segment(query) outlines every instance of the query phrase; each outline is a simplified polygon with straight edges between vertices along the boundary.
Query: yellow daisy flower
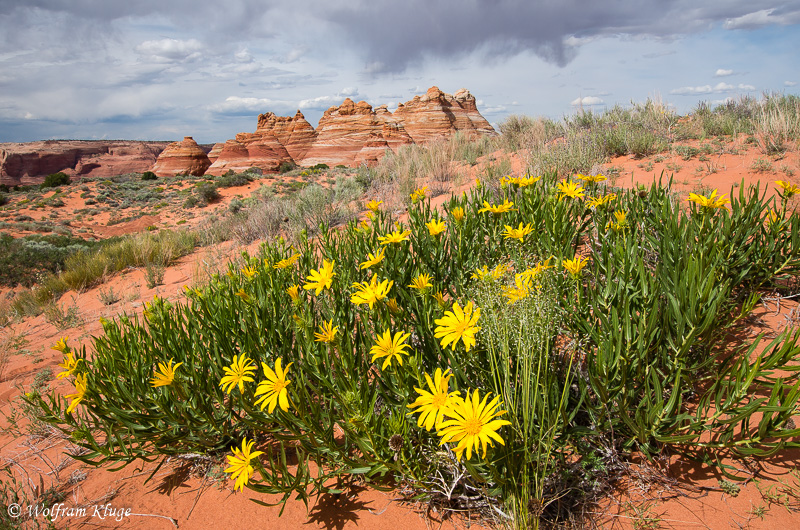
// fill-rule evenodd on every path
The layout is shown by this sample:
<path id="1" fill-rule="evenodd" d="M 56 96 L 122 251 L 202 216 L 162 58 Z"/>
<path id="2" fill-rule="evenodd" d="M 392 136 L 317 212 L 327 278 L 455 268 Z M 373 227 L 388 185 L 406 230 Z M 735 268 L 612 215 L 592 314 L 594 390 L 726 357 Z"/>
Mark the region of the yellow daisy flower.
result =
<path id="1" fill-rule="evenodd" d="M 255 442 L 255 440 L 248 442 L 246 438 L 242 440 L 242 447 L 241 451 L 237 448 L 233 448 L 233 456 L 227 456 L 229 466 L 223 472 L 231 474 L 231 479 L 235 481 L 234 490 L 238 490 L 242 491 L 248 480 L 254 469 L 250 462 L 264 452 L 260 451 L 250 452 Z"/>
<path id="2" fill-rule="evenodd" d="M 513 207 L 514 203 L 509 201 L 505 199 L 503 204 L 495 205 L 491 205 L 486 201 L 483 202 L 484 208 L 479 209 L 478 213 L 490 212 L 497 215 L 511 211 L 515 211 L 517 209 Z"/>
<path id="3" fill-rule="evenodd" d="M 422 290 L 433 286 L 430 282 L 432 277 L 427 274 L 421 273 L 414 278 L 411 285 L 407 286 L 415 289 Z"/>
<path id="4" fill-rule="evenodd" d="M 532 226 L 529 222 L 524 228 L 523 225 L 520 221 L 518 228 L 514 228 L 508 225 L 503 225 L 505 226 L 504 237 L 506 239 L 517 239 L 521 242 L 525 239 L 523 238 L 533 231 Z"/>
<path id="5" fill-rule="evenodd" d="M 353 287 L 359 290 L 351 296 L 351 302 L 357 305 L 362 304 L 369 304 L 370 309 L 373 309 L 373 305 L 386 297 L 393 284 L 393 281 L 385 280 L 379 283 L 377 281 L 377 277 L 373 275 L 369 283 L 365 282 L 362 283 L 354 282 Z"/>
<path id="6" fill-rule="evenodd" d="M 383 335 L 377 339 L 376 344 L 371 348 L 370 352 L 373 356 L 370 362 L 374 362 L 377 359 L 386 357 L 381 369 L 384 370 L 389 366 L 393 357 L 396 357 L 399 364 L 404 364 L 401 355 L 409 355 L 405 350 L 410 347 L 405 341 L 410 337 L 410 333 L 403 334 L 402 332 L 396 332 L 393 338 L 388 328 Z"/>
<path id="7" fill-rule="evenodd" d="M 370 202 L 366 204 L 367 209 L 368 209 L 373 212 L 377 213 L 380 209 L 380 205 L 384 203 L 381 201 L 371 200 Z"/>
<path id="8" fill-rule="evenodd" d="M 567 270 L 576 280 L 580 275 L 582 270 L 588 262 L 587 258 L 576 257 L 571 260 L 563 260 L 562 264 L 565 270 Z"/>
<path id="9" fill-rule="evenodd" d="M 324 258 L 323 265 L 319 270 L 311 270 L 310 274 L 307 278 L 308 282 L 302 287 L 306 290 L 315 289 L 315 295 L 319 295 L 323 289 L 331 287 L 333 278 L 336 274 L 332 271 L 335 264 L 335 260 L 331 262 Z"/>
<path id="10" fill-rule="evenodd" d="M 295 284 L 286 289 L 286 291 L 294 302 L 298 302 L 299 300 L 299 284 Z"/>
<path id="11" fill-rule="evenodd" d="M 77 375 L 74 383 L 76 392 L 65 396 L 66 399 L 73 399 L 66 411 L 66 414 L 70 414 L 83 399 L 87 390 L 87 373 Z"/>
<path id="12" fill-rule="evenodd" d="M 334 341 L 337 332 L 339 328 L 332 325 L 332 320 L 327 322 L 323 322 L 320 326 L 320 331 L 315 333 L 316 341 L 330 343 Z"/>
<path id="13" fill-rule="evenodd" d="M 463 221 L 465 214 L 465 210 L 461 207 L 456 207 L 450 212 L 454 220 L 459 223 Z"/>
<path id="14" fill-rule="evenodd" d="M 76 371 L 78 363 L 81 359 L 76 359 L 73 353 L 70 351 L 64 356 L 63 363 L 58 365 L 60 367 L 65 370 L 61 372 L 57 375 L 58 380 L 59 379 L 65 378 L 71 375 Z"/>
<path id="15" fill-rule="evenodd" d="M 561 200 L 567 196 L 573 198 L 580 198 L 584 197 L 584 188 L 578 184 L 574 182 L 570 182 L 561 181 L 557 185 L 559 192 L 559 200 Z"/>
<path id="16" fill-rule="evenodd" d="M 434 375 L 433 379 L 426 373 L 424 374 L 430 391 L 419 388 L 415 388 L 419 395 L 414 403 L 407 405 L 408 408 L 413 409 L 411 413 L 420 413 L 418 420 L 418 427 L 423 427 L 429 431 L 435 427 L 438 429 L 451 403 L 451 399 L 460 395 L 460 391 L 449 392 L 449 381 L 453 376 L 448 368 L 443 374 L 441 368 L 437 368 Z"/>
<path id="17" fill-rule="evenodd" d="M 176 370 L 184 363 L 178 363 L 173 366 L 174 359 L 170 359 L 169 364 L 158 363 L 158 367 L 159 371 L 157 371 L 152 379 L 151 378 L 150 384 L 155 388 L 162 386 L 170 386 L 174 380 Z"/>
<path id="18" fill-rule="evenodd" d="M 438 220 L 434 219 L 427 223 L 426 224 L 426 228 L 427 227 L 431 236 L 437 236 L 446 230 L 446 223 L 442 220 Z"/>
<path id="19" fill-rule="evenodd" d="M 781 196 L 786 199 L 790 199 L 794 195 L 800 192 L 800 187 L 797 186 L 786 181 L 779 180 L 774 183 L 779 186 L 783 192 Z"/>
<path id="20" fill-rule="evenodd" d="M 368 252 L 368 257 L 367 261 L 360 263 L 360 269 L 362 270 L 367 269 L 381 262 L 385 257 L 385 247 L 382 247 L 379 252 L 373 254 Z"/>
<path id="21" fill-rule="evenodd" d="M 435 329 L 435 338 L 441 338 L 441 347 L 444 348 L 450 345 L 453 350 L 458 341 L 462 340 L 467 352 L 477 343 L 474 336 L 481 328 L 477 324 L 480 314 L 480 308 L 475 307 L 473 312 L 473 304 L 470 300 L 463 310 L 456 301 L 452 307 L 452 311 L 446 311 L 444 317 L 433 321 L 438 325 Z"/>
<path id="22" fill-rule="evenodd" d="M 240 356 L 234 355 L 233 361 L 229 367 L 224 367 L 223 369 L 226 375 L 221 378 L 220 385 L 225 392 L 229 394 L 232 389 L 238 385 L 240 392 L 243 392 L 244 382 L 250 382 L 254 381 L 252 375 L 256 370 L 256 366 L 251 359 L 247 358 L 244 354 Z"/>
<path id="23" fill-rule="evenodd" d="M 404 241 L 408 240 L 408 236 L 411 234 L 411 230 L 402 231 L 402 232 L 398 229 L 384 236 L 378 238 L 382 245 L 395 244 Z"/>
<path id="24" fill-rule="evenodd" d="M 730 203 L 729 199 L 725 198 L 725 195 L 717 197 L 717 189 L 715 189 L 710 196 L 706 197 L 706 196 L 690 193 L 688 201 L 694 202 L 702 208 L 715 209 L 723 208 L 726 203 Z"/>
<path id="25" fill-rule="evenodd" d="M 293 363 L 289 363 L 284 370 L 282 367 L 282 357 L 276 359 L 274 372 L 267 364 L 262 362 L 262 367 L 266 380 L 259 383 L 254 396 L 263 396 L 254 403 L 262 410 L 268 406 L 268 412 L 272 414 L 278 404 L 284 412 L 288 411 L 289 405 L 288 392 L 287 388 L 291 381 L 286 379 L 290 368 Z"/>
<path id="26" fill-rule="evenodd" d="M 253 267 L 248 267 L 241 268 L 241 272 L 248 278 L 246 279 L 251 279 L 258 274 L 258 271 Z"/>
<path id="27" fill-rule="evenodd" d="M 51 349 L 62 352 L 62 353 L 66 353 L 69 348 L 68 344 L 67 346 L 68 337 L 65 336 L 60 339 L 56 342 L 54 346 L 51 347 Z"/>
<path id="28" fill-rule="evenodd" d="M 300 253 L 296 253 L 291 256 L 282 260 L 278 261 L 274 266 L 275 269 L 284 269 L 292 266 L 297 262 L 301 255 Z"/>
<path id="29" fill-rule="evenodd" d="M 482 457 L 486 458 L 487 445 L 493 447 L 493 440 L 504 446 L 503 438 L 496 432 L 503 426 L 512 424 L 506 420 L 495 419 L 507 411 L 498 410 L 500 396 L 496 396 L 492 401 L 487 404 L 488 392 L 481 401 L 477 388 L 470 397 L 469 391 L 464 398 L 456 397 L 451 398 L 451 405 L 446 414 L 450 419 L 442 421 L 436 433 L 441 437 L 440 445 L 451 442 L 459 442 L 454 451 L 459 462 L 466 451 L 468 461 L 472 455 L 473 447 L 476 453 L 482 448 Z"/>

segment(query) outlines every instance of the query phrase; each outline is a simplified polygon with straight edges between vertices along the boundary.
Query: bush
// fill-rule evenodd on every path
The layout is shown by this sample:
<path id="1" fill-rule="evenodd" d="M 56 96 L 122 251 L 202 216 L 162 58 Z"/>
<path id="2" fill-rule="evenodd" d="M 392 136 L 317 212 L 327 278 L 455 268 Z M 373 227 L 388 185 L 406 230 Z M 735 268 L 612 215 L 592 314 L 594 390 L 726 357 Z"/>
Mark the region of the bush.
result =
<path id="1" fill-rule="evenodd" d="M 733 351 L 723 347 L 759 301 L 759 288 L 775 289 L 800 272 L 800 216 L 784 217 L 784 203 L 764 199 L 758 189 L 740 190 L 728 209 L 693 205 L 654 184 L 649 190 L 622 191 L 591 207 L 560 192 L 552 172 L 535 184 L 481 187 L 446 203 L 442 212 L 432 210 L 427 199 L 411 205 L 406 226 L 378 211 L 366 228 L 353 222 L 339 232 L 320 225 L 319 238 L 264 243 L 256 257 L 246 254 L 204 289 L 188 292 L 186 304 L 156 298 L 146 306 L 142 320 L 125 316 L 107 323 L 91 349 L 64 349 L 77 359 L 71 377 L 86 392 L 72 402 L 57 394 L 24 396 L 44 420 L 66 432 L 86 451 L 75 457 L 90 464 L 115 464 L 192 453 L 218 454 L 256 440 L 263 456 L 251 460 L 253 475 L 243 466 L 240 486 L 288 498 L 340 492 L 336 487 L 350 475 L 380 486 L 401 479 L 416 498 L 453 503 L 468 498 L 513 514 L 515 526 L 563 523 L 581 512 L 580 503 L 594 502 L 621 469 L 620 461 L 680 452 L 732 474 L 739 467 L 714 461 L 719 452 L 742 458 L 766 457 L 781 449 L 800 447 L 791 418 L 799 412 L 800 381 L 793 376 L 800 358 L 800 331 L 784 331 L 762 350 L 758 340 Z M 311 186 L 300 193 L 295 207 L 325 214 L 331 192 Z M 486 443 L 462 437 L 474 399 L 486 415 L 479 426 Z M 270 202 L 269 218 L 280 225 L 280 203 Z M 431 219 L 441 219 L 445 231 L 431 236 Z M 605 191 L 601 185 L 583 191 L 598 201 Z"/>
<path id="2" fill-rule="evenodd" d="M 297 165 L 292 161 L 283 161 L 279 166 L 278 173 L 283 174 L 289 172 L 297 168 Z"/>
<path id="3" fill-rule="evenodd" d="M 8 197 L 6 193 L 0 192 L 0 206 L 7 204 L 9 201 Z"/>
<path id="4" fill-rule="evenodd" d="M 329 169 L 329 166 L 328 165 L 323 163 L 319 163 L 309 168 L 311 170 L 325 170 Z"/>
<path id="5" fill-rule="evenodd" d="M 59 172 L 46 176 L 44 182 L 40 186 L 42 189 L 47 188 L 58 187 L 70 184 L 71 180 L 70 180 L 69 176 L 62 172 Z"/>
<path id="6" fill-rule="evenodd" d="M 150 171 L 146 171 L 142 174 L 141 179 L 143 181 L 149 181 L 156 180 L 158 179 L 157 175 L 154 172 Z"/>
<path id="7" fill-rule="evenodd" d="M 201 182 L 194 187 L 194 195 L 197 200 L 197 204 L 204 206 L 216 202 L 221 198 L 216 185 L 206 182 Z"/>

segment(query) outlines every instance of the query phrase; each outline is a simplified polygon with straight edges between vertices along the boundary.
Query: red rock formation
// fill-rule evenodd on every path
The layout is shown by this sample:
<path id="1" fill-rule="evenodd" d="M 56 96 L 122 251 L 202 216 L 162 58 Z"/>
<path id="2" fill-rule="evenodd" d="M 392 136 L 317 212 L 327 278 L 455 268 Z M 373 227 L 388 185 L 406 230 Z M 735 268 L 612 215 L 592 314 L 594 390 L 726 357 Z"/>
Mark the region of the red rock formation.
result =
<path id="1" fill-rule="evenodd" d="M 211 164 L 205 151 L 196 143 L 192 137 L 186 136 L 183 141 L 170 143 L 159 156 L 152 169 L 155 174 L 160 177 L 171 176 L 186 174 L 198 176 L 203 175 Z"/>
<path id="2" fill-rule="evenodd" d="M 422 143 L 451 135 L 458 131 L 471 135 L 480 134 L 495 134 L 494 128 L 478 113 L 475 98 L 465 89 L 461 89 L 453 95 L 445 94 L 435 86 L 430 88 L 424 96 L 417 96 L 404 104 L 399 104 L 397 109 L 394 113 L 394 117 L 403 123 L 406 130 L 416 143 Z"/>
<path id="3" fill-rule="evenodd" d="M 210 175 L 221 175 L 230 170 L 237 172 L 242 172 L 252 167 L 256 167 L 269 172 L 277 172 L 282 162 L 292 160 L 286 149 L 272 133 L 239 133 L 235 140 L 228 140 L 223 146 L 214 162 L 209 168 L 206 173 Z"/>
<path id="4" fill-rule="evenodd" d="M 387 148 L 395 150 L 404 144 L 413 143 L 412 139 L 405 131 L 402 124 L 395 119 L 384 105 L 374 110 L 369 104 L 363 101 L 355 103 L 348 98 L 339 107 L 329 107 L 320 120 L 317 130 L 317 139 L 302 160 L 302 165 L 309 166 L 324 163 L 332 167 L 339 164 L 357 166 L 364 162 L 371 163 L 382 157 Z"/>
<path id="5" fill-rule="evenodd" d="M 83 176 L 103 178 L 133 172 L 143 172 L 151 168 L 158 156 L 167 146 L 169 142 L 109 141 L 75 141 L 50 140 L 24 143 L 0 143 L 0 183 L 11 186 L 22 184 L 40 184 L 47 175 L 61 171 L 73 176 Z"/>
<path id="6" fill-rule="evenodd" d="M 316 140 L 317 134 L 314 128 L 305 118 L 299 109 L 293 117 L 280 117 L 271 112 L 259 115 L 256 133 L 271 133 L 286 149 L 292 159 L 296 161 L 304 158 L 306 153 Z"/>
<path id="7" fill-rule="evenodd" d="M 207 156 L 208 156 L 209 160 L 212 164 L 216 161 L 226 142 L 219 142 L 214 144 Z"/>

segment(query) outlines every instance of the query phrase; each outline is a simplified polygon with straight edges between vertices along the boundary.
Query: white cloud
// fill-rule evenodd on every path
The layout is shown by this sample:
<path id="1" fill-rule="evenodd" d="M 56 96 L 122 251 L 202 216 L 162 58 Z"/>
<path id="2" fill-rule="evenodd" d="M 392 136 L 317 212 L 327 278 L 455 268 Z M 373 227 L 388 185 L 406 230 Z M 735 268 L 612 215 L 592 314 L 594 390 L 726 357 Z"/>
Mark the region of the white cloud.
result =
<path id="1" fill-rule="evenodd" d="M 207 107 L 213 112 L 223 114 L 256 113 L 263 113 L 281 103 L 266 98 L 262 98 L 230 96 L 224 102 Z"/>
<path id="2" fill-rule="evenodd" d="M 354 97 L 358 95 L 359 94 L 358 89 L 357 87 L 344 87 L 339 93 L 340 96 L 349 97 Z"/>
<path id="3" fill-rule="evenodd" d="M 784 25 L 797 24 L 800 20 L 800 14 L 797 10 L 787 9 L 779 11 L 773 8 L 769 9 L 764 9 L 733 18 L 728 18 L 722 26 L 726 29 L 753 29 L 773 24 Z"/>
<path id="4" fill-rule="evenodd" d="M 571 106 L 589 106 L 600 105 L 604 103 L 604 102 L 601 98 L 593 96 L 588 96 L 581 98 L 577 98 L 571 102 Z"/>
<path id="5" fill-rule="evenodd" d="M 195 39 L 183 40 L 168 38 L 163 39 L 144 41 L 135 47 L 135 52 L 150 60 L 157 62 L 182 62 L 195 60 L 200 58 L 203 47 L 202 43 Z"/>
<path id="6" fill-rule="evenodd" d="M 314 109 L 319 110 L 326 110 L 332 106 L 338 106 L 343 100 L 338 96 L 321 96 L 314 98 L 301 100 L 298 104 L 298 108 L 302 110 Z"/>
<path id="7" fill-rule="evenodd" d="M 679 95 L 697 95 L 738 91 L 754 91 L 757 89 L 752 85 L 744 84 L 734 85 L 722 82 L 721 82 L 713 86 L 707 85 L 691 87 L 691 86 L 677 88 L 670 91 L 670 94 Z"/>
<path id="8" fill-rule="evenodd" d="M 734 71 L 729 69 L 717 69 L 714 75 L 714 77 L 721 77 L 730 76 L 734 74 Z"/>
<path id="9" fill-rule="evenodd" d="M 723 99 L 712 100 L 710 103 L 712 106 L 725 105 L 734 101 L 736 100 L 734 98 L 729 96 Z"/>
<path id="10" fill-rule="evenodd" d="M 784 81 L 784 86 L 791 87 L 793 87 L 797 85 L 797 82 L 791 81 Z"/>

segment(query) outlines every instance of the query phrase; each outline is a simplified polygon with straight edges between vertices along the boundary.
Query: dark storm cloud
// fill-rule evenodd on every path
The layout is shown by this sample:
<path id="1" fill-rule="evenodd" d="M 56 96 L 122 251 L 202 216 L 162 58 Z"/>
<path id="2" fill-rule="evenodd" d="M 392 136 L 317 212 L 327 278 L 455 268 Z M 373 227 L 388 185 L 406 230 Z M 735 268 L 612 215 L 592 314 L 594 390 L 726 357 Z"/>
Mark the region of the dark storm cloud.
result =
<path id="1" fill-rule="evenodd" d="M 582 39 L 606 36 L 623 36 L 667 38 L 726 25 L 731 29 L 773 24 L 791 24 L 800 22 L 800 2 L 748 1 L 720 1 L 698 6 L 696 0 L 623 0 L 612 2 L 588 2 L 581 0 L 566 0 L 555 2 L 532 2 L 528 0 L 412 0 L 405 2 L 390 0 L 362 0 L 329 9 L 328 18 L 343 29 L 349 40 L 363 52 L 367 71 L 375 72 L 401 71 L 409 64 L 430 57 L 464 56 L 480 50 L 486 59 L 505 57 L 528 51 L 563 67 L 578 53 L 570 38 L 579 44 Z"/>

